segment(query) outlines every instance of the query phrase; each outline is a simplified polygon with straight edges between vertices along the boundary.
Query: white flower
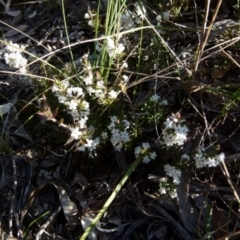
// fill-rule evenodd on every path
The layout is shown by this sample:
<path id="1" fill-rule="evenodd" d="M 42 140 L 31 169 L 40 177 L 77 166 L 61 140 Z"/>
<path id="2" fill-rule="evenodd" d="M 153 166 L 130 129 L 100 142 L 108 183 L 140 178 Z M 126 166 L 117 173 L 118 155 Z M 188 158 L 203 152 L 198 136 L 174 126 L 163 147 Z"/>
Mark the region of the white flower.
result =
<path id="1" fill-rule="evenodd" d="M 220 162 L 220 163 L 225 161 L 225 154 L 224 153 L 220 153 L 217 157 L 217 161 Z"/>
<path id="2" fill-rule="evenodd" d="M 75 100 L 73 99 L 67 102 L 64 103 L 69 107 L 67 108 L 71 111 L 72 111 L 76 110 L 78 106 L 78 102 Z"/>
<path id="3" fill-rule="evenodd" d="M 78 87 L 71 87 L 67 89 L 67 93 L 66 97 L 71 98 L 75 97 L 80 98 L 78 97 L 83 96 L 83 92 L 82 88 Z"/>
<path id="4" fill-rule="evenodd" d="M 136 158 L 140 155 L 141 151 L 141 147 L 139 146 L 135 148 L 135 156 Z"/>
<path id="5" fill-rule="evenodd" d="M 62 85 L 60 86 L 64 89 L 61 89 L 65 91 L 70 85 L 70 84 L 68 80 L 62 80 L 60 84 Z"/>
<path id="6" fill-rule="evenodd" d="M 168 193 L 172 199 L 176 198 L 177 196 L 177 189 L 174 189 L 168 192 Z"/>
<path id="7" fill-rule="evenodd" d="M 105 140 L 109 137 L 108 136 L 107 132 L 102 132 L 101 135 L 102 139 Z"/>
<path id="8" fill-rule="evenodd" d="M 163 17 L 164 20 L 168 20 L 172 17 L 174 16 L 170 14 L 170 11 L 166 11 L 162 13 Z"/>
<path id="9" fill-rule="evenodd" d="M 137 1 L 135 4 L 134 2 L 134 8 L 135 6 L 134 13 L 136 14 L 134 14 L 136 18 L 137 23 L 141 23 L 141 19 L 142 21 L 145 17 L 146 13 L 146 9 L 143 5 L 138 3 Z"/>
<path id="10" fill-rule="evenodd" d="M 93 26 L 93 22 L 94 21 L 90 20 L 88 21 L 88 25 L 92 27 Z"/>
<path id="11" fill-rule="evenodd" d="M 26 67 L 27 63 L 27 59 L 26 58 L 22 56 L 22 52 L 24 48 L 23 46 L 19 46 L 19 45 L 10 41 L 10 45 L 7 45 L 4 49 L 4 59 L 7 65 L 8 64 L 10 67 L 18 69 L 20 73 L 26 73 L 27 71 Z"/>
<path id="12" fill-rule="evenodd" d="M 89 117 L 85 116 L 79 119 L 79 125 L 81 129 L 82 127 L 82 129 L 86 127 L 86 125 L 88 118 Z"/>
<path id="13" fill-rule="evenodd" d="M 7 52 L 13 52 L 11 53 L 15 52 L 19 52 L 19 50 L 20 46 L 17 44 L 16 43 L 12 43 L 12 41 L 8 42 L 11 44 L 9 45 L 5 45 L 7 46 L 3 49 Z"/>
<path id="14" fill-rule="evenodd" d="M 60 87 L 59 89 L 56 85 L 53 85 L 52 88 L 52 92 L 56 94 L 57 93 L 60 91 Z"/>
<path id="15" fill-rule="evenodd" d="M 165 174 L 173 178 L 173 183 L 176 185 L 180 184 L 180 178 L 182 173 L 181 170 L 175 168 L 175 166 L 172 166 L 168 164 L 166 165 L 164 165 L 164 171 L 167 173 Z"/>
<path id="16" fill-rule="evenodd" d="M 125 49 L 125 47 L 121 43 L 116 46 L 113 40 L 109 37 L 105 40 L 107 40 L 106 49 L 106 50 L 108 53 L 110 58 L 114 58 L 117 56 L 115 55 L 119 55 L 122 54 Z"/>
<path id="17" fill-rule="evenodd" d="M 131 29 L 134 25 L 133 17 L 130 15 L 128 11 L 125 11 L 121 16 L 121 18 L 120 23 L 122 28 L 127 29 Z"/>
<path id="18" fill-rule="evenodd" d="M 86 77 L 84 78 L 83 79 L 86 85 L 90 85 L 93 84 L 93 77 L 92 73 L 88 73 L 90 74 Z"/>
<path id="19" fill-rule="evenodd" d="M 129 133 L 126 131 L 129 127 L 130 123 L 125 119 L 121 120 L 123 121 L 121 123 L 116 116 L 112 116 L 111 118 L 111 122 L 108 126 L 108 128 L 111 132 L 111 141 L 116 150 L 121 150 L 124 144 L 130 141 Z M 126 129 L 122 130 L 123 126 Z"/>
<path id="20" fill-rule="evenodd" d="M 82 134 L 82 133 L 83 132 L 79 131 L 79 127 L 74 127 L 76 128 L 70 128 L 71 133 L 71 137 L 72 137 L 77 140 L 79 139 Z"/>
<path id="21" fill-rule="evenodd" d="M 89 157 L 93 158 L 95 155 L 96 157 L 96 153 L 95 152 L 96 148 L 99 144 L 100 143 L 100 139 L 98 138 L 97 138 L 93 140 L 91 139 L 86 139 L 86 143 L 85 143 L 81 146 L 76 149 L 79 151 L 85 151 L 87 149 L 89 152 Z"/>
<path id="22" fill-rule="evenodd" d="M 128 68 L 128 63 L 125 61 L 124 60 L 121 66 L 121 69 Z"/>
<path id="23" fill-rule="evenodd" d="M 153 152 L 147 151 L 151 148 L 150 147 L 149 143 L 142 143 L 142 147 L 138 146 L 135 149 L 134 154 L 135 152 L 135 157 L 137 158 L 142 155 L 143 158 L 142 161 L 147 164 L 148 163 L 152 160 L 154 160 L 156 157 L 157 156 L 155 152 Z"/>
<path id="24" fill-rule="evenodd" d="M 150 144 L 146 142 L 144 143 L 142 143 L 142 147 L 144 150 L 148 150 L 150 148 Z"/>
<path id="25" fill-rule="evenodd" d="M 120 133 L 120 137 L 121 141 L 125 143 L 129 142 L 130 138 L 129 140 L 129 134 L 125 131 L 121 132 Z"/>
<path id="26" fill-rule="evenodd" d="M 123 127 L 124 125 L 125 129 L 128 129 L 130 126 L 130 122 L 127 120 L 125 119 L 121 122 L 123 122 Z"/>
<path id="27" fill-rule="evenodd" d="M 144 156 L 142 161 L 147 164 L 148 163 L 149 163 L 151 159 L 150 160 L 149 156 L 145 155 L 147 156 Z"/>
<path id="28" fill-rule="evenodd" d="M 182 160 L 185 160 L 190 161 L 190 159 L 189 155 L 185 154 L 184 153 L 181 157 Z"/>
<path id="29" fill-rule="evenodd" d="M 110 98 L 113 99 L 117 98 L 118 94 L 119 93 L 113 90 L 112 90 L 108 93 Z"/>
<path id="30" fill-rule="evenodd" d="M 117 122 L 117 117 L 115 116 L 111 116 L 110 120 L 111 118 L 111 122 L 114 122 L 112 123 Z"/>
<path id="31" fill-rule="evenodd" d="M 152 102 L 157 103 L 160 99 L 160 97 L 156 94 L 154 94 L 150 99 L 150 101 L 154 101 Z"/>
<path id="32" fill-rule="evenodd" d="M 215 156 L 208 157 L 206 153 L 205 154 L 205 149 L 203 147 L 199 147 L 197 150 L 197 153 L 193 156 L 195 161 L 196 168 L 209 167 L 215 167 L 219 165 L 219 163 L 225 160 L 225 154 L 223 153 L 220 154 Z"/>
<path id="33" fill-rule="evenodd" d="M 150 157 L 152 160 L 156 159 L 157 156 L 155 152 L 151 152 L 150 155 Z"/>
<path id="34" fill-rule="evenodd" d="M 126 83 L 127 82 L 129 77 L 126 75 L 122 75 L 123 82 Z"/>
<path id="35" fill-rule="evenodd" d="M 174 117 L 170 117 L 164 122 L 165 128 L 163 131 L 163 143 L 168 146 L 178 145 L 180 146 L 184 144 L 184 143 L 187 139 L 187 134 L 188 130 L 187 126 L 183 125 L 182 121 L 181 121 Z"/>
<path id="36" fill-rule="evenodd" d="M 86 19 L 90 19 L 91 18 L 89 14 L 90 13 L 85 13 L 84 18 Z"/>
<path id="37" fill-rule="evenodd" d="M 167 189 L 164 187 L 162 186 L 161 185 L 159 190 L 161 195 L 165 195 L 167 193 Z"/>
<path id="38" fill-rule="evenodd" d="M 160 103 L 160 105 L 164 105 L 167 106 L 168 105 L 168 101 L 166 100 L 162 100 Z"/>
<path id="39" fill-rule="evenodd" d="M 74 121 L 79 120 L 80 116 L 79 112 L 76 110 L 72 110 L 74 111 L 70 111 L 71 116 L 72 116 Z"/>
<path id="40" fill-rule="evenodd" d="M 6 53 L 5 52 L 4 57 L 6 64 L 7 64 L 11 67 L 13 68 L 20 69 L 25 72 L 26 71 L 27 59 L 23 57 L 21 53 L 19 52 L 12 52 L 10 53 Z"/>
<path id="41" fill-rule="evenodd" d="M 156 19 L 158 22 L 162 22 L 162 16 L 161 15 L 157 15 Z"/>

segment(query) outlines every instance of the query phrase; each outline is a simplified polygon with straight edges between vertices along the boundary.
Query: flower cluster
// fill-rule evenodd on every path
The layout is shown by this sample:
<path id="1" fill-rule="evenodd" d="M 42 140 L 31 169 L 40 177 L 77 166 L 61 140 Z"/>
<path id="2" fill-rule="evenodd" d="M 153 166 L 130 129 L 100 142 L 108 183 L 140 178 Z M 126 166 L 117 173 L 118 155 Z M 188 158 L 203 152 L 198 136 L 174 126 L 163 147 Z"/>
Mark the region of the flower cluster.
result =
<path id="1" fill-rule="evenodd" d="M 150 101 L 154 102 L 155 104 L 159 104 L 160 106 L 163 105 L 167 106 L 168 105 L 168 101 L 166 100 L 162 100 L 161 102 L 161 99 L 159 95 L 155 94 L 150 97 Z"/>
<path id="2" fill-rule="evenodd" d="M 74 121 L 79 121 L 80 125 L 79 128 L 84 128 L 88 119 L 88 116 L 90 112 L 89 108 L 89 104 L 84 98 L 84 96 L 83 89 L 79 87 L 75 87 L 70 84 L 68 80 L 65 80 L 61 81 L 56 81 L 56 83 L 52 88 L 52 92 L 53 92 L 55 96 L 57 96 L 60 103 L 64 103 L 67 107 L 68 113 L 72 115 Z"/>
<path id="3" fill-rule="evenodd" d="M 142 156 L 143 160 L 142 161 L 147 164 L 148 163 L 152 160 L 155 160 L 157 156 L 155 152 L 151 152 L 149 151 L 150 147 L 149 143 L 142 143 L 142 147 L 139 146 L 135 148 L 135 157 L 138 158 L 140 156 Z"/>
<path id="4" fill-rule="evenodd" d="M 176 185 L 180 184 L 181 180 L 180 182 L 181 173 L 182 174 L 181 170 L 180 170 L 175 167 L 168 164 L 164 166 L 164 170 L 166 173 L 166 175 L 173 178 L 173 183 Z"/>
<path id="5" fill-rule="evenodd" d="M 111 122 L 108 127 L 108 128 L 111 132 L 111 142 L 115 149 L 116 150 L 121 150 L 124 144 L 130 141 L 129 133 L 127 132 L 127 128 L 128 130 L 130 126 L 130 122 L 125 119 L 124 118 L 121 122 L 116 116 L 112 116 L 111 118 Z"/>
<path id="6" fill-rule="evenodd" d="M 167 178 L 162 178 L 160 182 L 160 189 L 159 187 L 160 194 L 164 195 L 164 194 L 168 193 L 172 199 L 177 197 L 177 192 L 176 187 L 170 186 L 172 185 L 167 182 Z M 168 164 L 164 166 L 164 171 L 165 171 L 167 176 L 171 177 L 173 179 L 173 183 L 175 186 L 180 184 L 180 178 L 182 173 L 181 170 L 180 170 L 175 167 Z"/>
<path id="7" fill-rule="evenodd" d="M 187 138 L 188 128 L 187 126 L 183 124 L 183 121 L 176 118 L 177 117 L 170 116 L 172 117 L 167 118 L 165 122 L 164 123 L 165 128 L 163 129 L 163 133 L 162 135 L 163 139 L 163 143 L 168 146 L 179 145 L 179 146 L 183 145 Z"/>
<path id="8" fill-rule="evenodd" d="M 199 147 L 197 150 L 197 152 L 193 157 L 195 161 L 195 164 L 197 168 L 208 167 L 215 167 L 219 165 L 219 164 L 225 160 L 225 154 L 223 153 L 218 154 L 220 155 L 210 156 L 212 157 L 206 155 L 205 150 L 203 147 Z"/>
<path id="9" fill-rule="evenodd" d="M 93 27 L 93 21 L 90 15 L 88 14 L 90 13 L 85 13 L 84 18 L 88 20 L 88 25 L 92 27 Z"/>
<path id="10" fill-rule="evenodd" d="M 145 17 L 146 13 L 146 8 L 142 5 L 137 2 L 133 4 L 134 9 L 131 11 L 125 10 L 121 17 L 120 23 L 121 27 L 122 28 L 126 30 L 126 29 L 130 29 L 134 28 L 136 24 L 141 24 Z"/>
<path id="11" fill-rule="evenodd" d="M 105 48 L 108 53 L 109 57 L 111 58 L 115 58 L 117 56 L 122 54 L 125 49 L 124 45 L 121 43 L 119 43 L 115 44 L 114 40 L 112 38 L 108 37 L 106 40 L 106 44 Z"/>
<path id="12" fill-rule="evenodd" d="M 89 95 L 97 98 L 98 99 L 100 104 L 102 104 L 109 101 L 106 100 L 112 100 L 116 99 L 119 93 L 119 92 L 115 91 L 112 89 L 109 91 L 102 80 L 100 79 L 94 80 L 94 76 L 92 67 L 88 60 L 88 54 L 85 54 L 82 58 L 82 60 L 84 67 L 85 76 L 80 76 L 80 77 L 83 81 L 85 88 Z"/>
<path id="13" fill-rule="evenodd" d="M 168 183 L 167 178 L 163 177 L 165 178 L 161 178 L 160 181 L 159 188 L 160 186 L 159 191 L 161 195 L 164 195 L 168 193 L 169 195 L 172 199 L 177 197 L 177 190 L 175 186 L 174 187 L 170 184 Z"/>
<path id="14" fill-rule="evenodd" d="M 168 20 L 174 16 L 169 12 L 171 11 L 166 11 L 161 14 L 163 15 L 157 15 L 156 20 L 160 23 L 165 20 Z"/>
<path id="15" fill-rule="evenodd" d="M 17 69 L 19 69 L 19 72 L 24 74 L 25 73 L 27 72 L 26 67 L 27 63 L 27 59 L 24 57 L 23 57 L 22 53 L 23 47 L 18 45 L 18 44 L 10 42 L 4 49 L 4 57 L 6 64 L 7 64 L 11 67 Z"/>
<path id="16" fill-rule="evenodd" d="M 96 152 L 95 152 L 97 147 L 100 143 L 100 138 L 97 137 L 97 138 L 93 140 L 92 139 L 88 139 L 84 140 L 87 142 L 85 143 L 84 143 L 79 147 L 77 149 L 78 151 L 82 151 L 85 152 L 83 151 L 88 150 L 89 156 L 89 157 L 94 158 L 92 157 L 96 156 Z"/>

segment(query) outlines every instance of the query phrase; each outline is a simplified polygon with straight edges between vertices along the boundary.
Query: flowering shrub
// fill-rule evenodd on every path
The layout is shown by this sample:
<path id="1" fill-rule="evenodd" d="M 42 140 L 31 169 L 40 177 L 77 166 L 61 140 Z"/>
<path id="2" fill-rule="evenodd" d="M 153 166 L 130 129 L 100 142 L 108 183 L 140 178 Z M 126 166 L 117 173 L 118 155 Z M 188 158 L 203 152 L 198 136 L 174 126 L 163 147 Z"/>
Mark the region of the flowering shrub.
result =
<path id="1" fill-rule="evenodd" d="M 74 141 L 76 150 L 82 152 L 86 152 L 90 158 L 95 158 L 98 154 L 98 149 L 110 144 L 114 151 L 128 150 L 134 152 L 136 158 L 141 157 L 143 163 L 147 164 L 157 158 L 157 153 L 151 150 L 150 144 L 143 138 L 142 129 L 153 126 L 157 129 L 162 129 L 162 131 L 158 136 L 161 140 L 161 144 L 159 148 L 168 151 L 175 148 L 177 153 L 181 155 L 180 151 L 187 140 L 189 129 L 184 120 L 171 116 L 166 119 L 164 109 L 169 104 L 166 99 L 162 99 L 156 85 L 153 93 L 140 104 L 136 99 L 137 88 L 128 95 L 127 92 L 127 85 L 130 80 L 131 75 L 127 76 L 123 73 L 128 67 L 129 47 L 124 43 L 129 42 L 133 39 L 139 42 L 140 34 L 134 33 L 129 38 L 122 34 L 120 30 L 127 30 L 132 29 L 141 25 L 147 20 L 147 10 L 139 1 L 131 5 L 131 10 L 126 8 L 125 6 L 121 8 L 121 13 L 116 19 L 118 28 L 100 35 L 104 39 L 95 42 L 95 56 L 99 61 L 91 61 L 91 53 L 83 55 L 80 60 L 80 69 L 77 73 L 77 80 L 56 80 L 51 88 L 52 92 L 59 102 L 65 109 L 71 118 L 68 126 L 70 141 Z M 215 167 L 226 158 L 223 153 L 216 155 L 210 155 L 205 151 L 204 147 L 199 147 L 194 153 L 184 154 L 178 159 L 176 166 L 168 164 L 162 163 L 166 177 L 161 182 L 159 190 L 161 194 L 169 194 L 172 198 L 176 197 L 176 186 L 180 184 L 181 180 L 181 168 L 188 166 L 193 165 L 197 168 L 210 167 Z M 27 60 L 22 54 L 22 48 L 17 44 L 11 43 L 4 48 L 3 56 L 7 65 L 13 68 L 18 69 L 20 73 L 26 73 Z M 166 11 L 156 17 L 156 26 L 159 26 L 173 17 L 170 11 Z M 96 26 L 98 14 L 85 13 L 84 18 L 88 21 L 88 25 L 94 28 Z M 125 103 L 126 98 L 132 106 L 131 112 Z M 133 151 L 132 146 L 136 145 L 136 141 L 141 143 Z M 137 48 L 137 52 L 143 51 L 144 46 Z M 113 66 L 116 72 L 109 74 Z M 101 58 L 104 54 L 105 52 L 106 58 Z M 153 66 L 158 65 L 154 62 Z M 154 89 L 150 89 L 150 93 Z M 128 54 L 127 58 L 123 59 Z"/>

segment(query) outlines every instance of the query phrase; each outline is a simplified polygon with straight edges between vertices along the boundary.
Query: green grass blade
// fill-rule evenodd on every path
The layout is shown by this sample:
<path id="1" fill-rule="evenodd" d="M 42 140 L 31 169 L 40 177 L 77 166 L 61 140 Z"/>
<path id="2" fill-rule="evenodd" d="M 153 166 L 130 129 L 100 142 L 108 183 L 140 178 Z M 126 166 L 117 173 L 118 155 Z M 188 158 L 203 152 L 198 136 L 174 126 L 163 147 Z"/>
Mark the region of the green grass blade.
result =
<path id="1" fill-rule="evenodd" d="M 86 238 L 92 230 L 98 221 L 99 221 L 106 211 L 116 197 L 119 192 L 125 183 L 136 168 L 141 162 L 142 161 L 142 157 L 141 156 L 136 159 L 124 175 L 112 193 L 105 203 L 104 205 L 95 218 L 89 226 L 85 231 L 81 237 L 80 240 L 82 240 L 86 239 Z"/>

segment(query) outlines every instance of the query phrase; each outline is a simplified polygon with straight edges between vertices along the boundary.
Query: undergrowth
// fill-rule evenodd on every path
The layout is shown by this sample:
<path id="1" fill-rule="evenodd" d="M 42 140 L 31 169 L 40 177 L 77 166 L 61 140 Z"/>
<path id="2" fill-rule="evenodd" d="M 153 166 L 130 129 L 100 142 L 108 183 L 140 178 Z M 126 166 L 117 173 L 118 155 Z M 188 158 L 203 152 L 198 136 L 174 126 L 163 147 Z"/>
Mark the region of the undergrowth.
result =
<path id="1" fill-rule="evenodd" d="M 159 184 L 159 196 L 167 196 L 171 198 L 179 198 L 177 190 L 181 182 L 183 172 L 188 171 L 197 178 L 202 176 L 204 169 L 209 171 L 220 166 L 223 172 L 226 173 L 225 154 L 218 140 L 214 136 L 214 128 L 227 117 L 230 111 L 236 107 L 239 101 L 239 84 L 233 85 L 231 89 L 228 85 L 218 83 L 210 84 L 207 80 L 199 81 L 202 76 L 204 80 L 201 61 L 211 53 L 204 52 L 206 45 L 201 39 L 188 49 L 187 43 L 182 49 L 177 43 L 178 33 L 183 30 L 181 20 L 192 8 L 190 1 L 164 1 L 160 4 L 156 1 L 149 2 L 139 1 L 132 3 L 121 1 L 106 1 L 106 5 L 102 6 L 99 1 L 97 9 L 88 9 L 81 23 L 91 29 L 93 38 L 72 44 L 69 37 L 69 29 L 68 20 L 65 15 L 65 3 L 61 0 L 67 46 L 42 57 L 28 51 L 28 47 L 3 40 L 0 40 L 3 45 L 3 57 L 8 65 L 16 70 L 17 75 L 23 77 L 22 81 L 35 86 L 35 94 L 41 102 L 37 114 L 27 119 L 26 126 L 33 121 L 40 121 L 36 116 L 40 116 L 42 126 L 36 127 L 37 134 L 36 138 L 44 137 L 46 127 L 61 137 L 55 137 L 57 144 L 64 144 L 67 151 L 80 151 L 86 162 L 90 159 L 100 159 L 104 157 L 103 149 L 109 149 L 112 155 L 116 152 L 121 152 L 132 157 L 126 160 L 129 167 L 104 205 L 80 239 L 84 240 L 95 225 L 105 213 L 127 180 L 139 164 L 153 164 L 163 176 Z M 210 125 L 206 116 L 208 107 L 204 102 L 209 95 L 219 111 Z M 0 143 L 2 151 L 9 151 L 7 132 L 3 130 Z M 196 8 L 191 20 L 205 25 L 203 13 Z M 201 134 L 197 134 L 193 119 L 192 114 L 200 115 L 201 119 Z M 207 221 L 206 231 L 195 229 L 202 239 L 210 239 L 210 225 Z M 80 56 L 73 50 L 76 45 L 85 45 L 86 51 Z M 38 63 L 39 67 L 37 75 L 31 72 L 31 65 Z M 56 56 L 47 61 L 47 57 L 60 52 L 64 53 L 62 59 Z M 229 183 L 238 201 L 238 195 L 230 178 Z M 207 29 L 202 28 L 202 36 L 207 37 Z M 176 36 L 172 37 L 171 32 L 175 32 Z M 208 11 L 205 5 L 205 17 Z M 201 138 L 196 140 L 196 135 Z M 212 47 L 208 44 L 207 49 Z M 215 68 L 219 67 L 216 62 Z"/>

